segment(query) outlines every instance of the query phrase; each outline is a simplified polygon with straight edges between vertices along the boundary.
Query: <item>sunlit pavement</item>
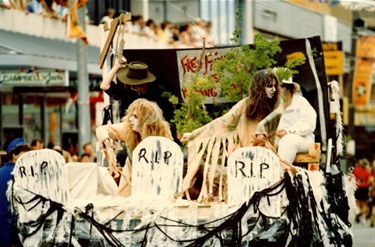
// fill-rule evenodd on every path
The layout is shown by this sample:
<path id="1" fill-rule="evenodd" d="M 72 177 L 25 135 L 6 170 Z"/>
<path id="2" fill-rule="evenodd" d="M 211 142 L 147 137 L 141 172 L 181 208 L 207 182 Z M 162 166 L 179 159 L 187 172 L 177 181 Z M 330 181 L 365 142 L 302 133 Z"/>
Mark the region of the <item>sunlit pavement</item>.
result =
<path id="1" fill-rule="evenodd" d="M 375 247 L 375 227 L 370 227 L 369 225 L 369 221 L 367 221 L 363 220 L 359 223 L 354 222 L 352 227 L 353 235 L 353 247 Z"/>

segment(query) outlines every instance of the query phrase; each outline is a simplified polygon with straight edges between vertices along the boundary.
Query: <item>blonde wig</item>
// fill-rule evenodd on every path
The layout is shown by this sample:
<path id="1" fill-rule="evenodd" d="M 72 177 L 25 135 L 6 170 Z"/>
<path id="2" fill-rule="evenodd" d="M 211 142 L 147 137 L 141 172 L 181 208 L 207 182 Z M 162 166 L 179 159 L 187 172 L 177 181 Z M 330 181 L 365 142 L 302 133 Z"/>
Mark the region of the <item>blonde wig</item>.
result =
<path id="1" fill-rule="evenodd" d="M 164 119 L 162 110 L 160 108 L 155 102 L 142 98 L 136 100 L 130 104 L 123 119 L 124 127 L 124 142 L 131 153 L 135 148 L 142 140 L 142 138 L 145 138 L 149 136 L 162 136 L 173 140 L 172 134 L 171 132 L 169 123 Z M 132 130 L 130 118 L 135 110 L 141 127 L 141 134 Z"/>

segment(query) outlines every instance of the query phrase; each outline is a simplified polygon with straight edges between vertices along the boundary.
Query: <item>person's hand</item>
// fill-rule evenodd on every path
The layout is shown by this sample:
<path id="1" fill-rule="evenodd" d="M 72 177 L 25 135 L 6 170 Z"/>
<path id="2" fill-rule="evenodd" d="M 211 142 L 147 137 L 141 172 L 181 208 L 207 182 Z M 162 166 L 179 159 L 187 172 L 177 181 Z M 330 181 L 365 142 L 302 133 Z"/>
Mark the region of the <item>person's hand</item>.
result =
<path id="1" fill-rule="evenodd" d="M 256 133 L 255 136 L 257 140 L 259 143 L 263 143 L 265 142 L 267 138 L 267 134 L 263 133 Z"/>
<path id="2" fill-rule="evenodd" d="M 276 131 L 276 136 L 281 139 L 283 137 L 287 134 L 287 131 L 285 129 L 281 129 Z"/>
<path id="3" fill-rule="evenodd" d="M 184 133 L 181 139 L 180 140 L 181 142 L 185 142 L 189 141 L 191 134 L 192 133 Z"/>
<path id="4" fill-rule="evenodd" d="M 118 69 L 127 67 L 127 59 L 123 56 L 122 55 L 120 59 L 117 57 L 116 57 L 114 66 Z"/>

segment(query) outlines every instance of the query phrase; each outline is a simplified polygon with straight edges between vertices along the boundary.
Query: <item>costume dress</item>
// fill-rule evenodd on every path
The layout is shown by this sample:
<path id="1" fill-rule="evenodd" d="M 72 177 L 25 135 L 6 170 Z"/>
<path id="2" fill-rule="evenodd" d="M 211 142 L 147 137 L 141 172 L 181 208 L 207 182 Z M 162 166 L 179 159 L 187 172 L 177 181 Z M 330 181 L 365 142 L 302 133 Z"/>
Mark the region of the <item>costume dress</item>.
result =
<path id="1" fill-rule="evenodd" d="M 8 183 L 12 178 L 12 173 L 15 166 L 15 162 L 6 162 L 3 167 L 0 168 L 0 246 L 8 247 L 11 242 L 14 242 L 17 236 L 16 233 L 16 220 L 14 216 L 10 213 L 9 203 L 7 198 L 6 193 L 8 187 Z"/>
<path id="2" fill-rule="evenodd" d="M 278 153 L 281 159 L 288 161 L 289 163 L 293 163 L 294 160 L 297 153 L 308 152 L 310 144 L 315 142 L 314 131 L 316 127 L 316 121 L 317 115 L 315 111 L 308 101 L 302 95 L 295 91 L 291 104 L 284 110 L 279 123 L 278 129 L 285 129 L 288 133 L 280 139 L 276 137 L 276 142 L 278 146 Z"/>
<path id="3" fill-rule="evenodd" d="M 253 146 L 256 144 L 255 134 L 259 133 L 268 134 L 268 137 L 272 144 L 274 138 L 277 125 L 283 110 L 283 103 L 280 101 L 274 111 L 273 111 L 261 121 L 251 120 L 246 117 L 246 112 L 247 98 L 240 101 L 231 108 L 229 112 L 192 132 L 189 138 L 188 147 L 188 170 L 183 182 L 183 191 L 188 189 L 204 158 L 204 169 L 208 172 L 208 166 L 210 170 L 208 192 L 206 186 L 202 187 L 200 198 L 204 198 L 209 194 L 213 194 L 213 184 L 217 167 L 223 172 L 226 160 L 233 151 L 240 147 Z M 222 200 L 222 195 L 219 191 L 219 200 Z M 202 184 L 206 184 L 206 175 Z M 220 188 L 222 183 L 222 179 L 220 175 Z M 220 168 L 218 165 L 220 162 Z"/>

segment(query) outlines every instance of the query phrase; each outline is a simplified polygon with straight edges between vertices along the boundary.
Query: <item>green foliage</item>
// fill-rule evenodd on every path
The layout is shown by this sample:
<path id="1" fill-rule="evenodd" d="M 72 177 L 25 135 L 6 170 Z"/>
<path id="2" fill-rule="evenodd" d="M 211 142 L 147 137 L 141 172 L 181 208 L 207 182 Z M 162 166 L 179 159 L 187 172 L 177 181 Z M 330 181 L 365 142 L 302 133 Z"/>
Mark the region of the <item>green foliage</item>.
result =
<path id="1" fill-rule="evenodd" d="M 250 84 L 253 76 L 258 70 L 266 68 L 271 68 L 277 63 L 273 58 L 276 53 L 281 52 L 281 49 L 279 45 L 279 41 L 275 39 L 269 42 L 264 37 L 257 33 L 254 37 L 254 42 L 253 49 L 248 45 L 237 46 L 233 47 L 225 53 L 225 55 L 223 59 L 215 61 L 212 68 L 219 77 L 220 79 L 221 97 L 225 97 L 231 101 L 238 101 L 247 95 Z"/>
<path id="2" fill-rule="evenodd" d="M 174 118 L 170 121 L 175 124 L 178 133 L 183 133 L 190 132 L 211 121 L 212 119 L 206 109 L 205 105 L 203 104 L 204 98 L 202 91 L 209 89 L 215 86 L 214 78 L 204 75 L 198 78 L 197 73 L 191 73 L 186 76 L 186 79 L 183 83 L 185 90 L 185 100 L 178 108 L 178 98 L 175 96 L 171 96 L 169 99 L 172 104 L 176 105 L 176 109 L 174 112 Z"/>
<path id="3" fill-rule="evenodd" d="M 232 37 L 231 36 L 230 41 L 234 44 L 238 44 L 242 31 L 241 25 L 242 23 L 242 7 L 240 4 L 236 10 L 236 21 L 235 28 L 233 32 Z"/>

